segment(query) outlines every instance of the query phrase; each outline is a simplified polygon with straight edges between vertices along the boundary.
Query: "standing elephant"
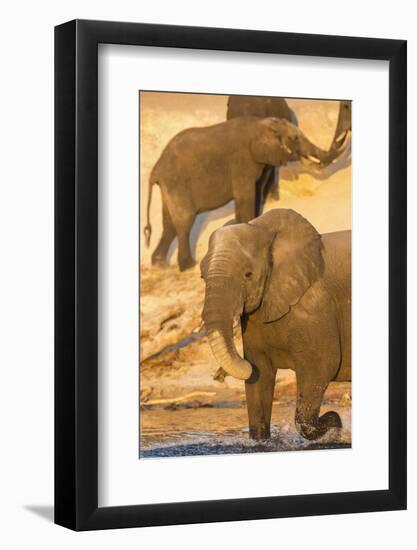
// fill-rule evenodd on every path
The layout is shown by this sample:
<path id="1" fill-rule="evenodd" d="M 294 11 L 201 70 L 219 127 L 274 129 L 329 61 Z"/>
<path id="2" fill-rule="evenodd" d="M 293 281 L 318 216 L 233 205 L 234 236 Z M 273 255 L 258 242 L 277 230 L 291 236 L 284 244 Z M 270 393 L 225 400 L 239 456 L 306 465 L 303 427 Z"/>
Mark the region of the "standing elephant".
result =
<path id="1" fill-rule="evenodd" d="M 194 128 L 182 131 L 169 142 L 151 172 L 147 210 L 147 224 L 144 231 L 147 246 L 149 246 L 151 231 L 149 216 L 153 185 L 158 184 L 161 190 L 163 207 L 163 232 L 159 243 L 152 255 L 152 264 L 165 264 L 169 247 L 174 238 L 178 235 L 178 262 L 181 271 L 194 265 L 189 242 L 189 235 L 195 217 L 198 213 L 218 208 L 235 199 L 236 222 L 247 222 L 262 212 L 262 202 L 256 198 L 264 196 L 264 189 L 256 189 L 256 184 L 266 165 L 280 166 L 290 161 L 300 159 L 311 166 L 329 162 L 329 153 L 320 149 L 308 140 L 300 130 L 286 120 L 273 118 L 239 117 L 210 127 Z"/>
<path id="2" fill-rule="evenodd" d="M 261 118 L 272 117 L 285 119 L 298 127 L 298 122 L 295 114 L 288 105 L 284 98 L 256 96 L 230 96 L 228 101 L 226 119 L 230 119 L 242 116 L 256 116 Z M 279 168 L 274 166 L 266 166 L 261 177 L 266 182 L 262 186 L 266 194 L 270 191 L 274 198 L 279 199 Z M 261 198 L 264 202 L 267 197 L 265 196 Z"/>
<path id="3" fill-rule="evenodd" d="M 214 357 L 220 368 L 216 376 L 220 381 L 226 373 L 245 381 L 250 437 L 261 440 L 269 438 L 273 396 L 277 369 L 292 369 L 296 372 L 297 390 L 295 421 L 297 429 L 303 437 L 314 441 L 333 427 L 342 427 L 339 415 L 332 411 L 320 416 L 320 408 L 324 393 L 330 381 L 350 381 L 351 375 L 351 231 L 344 231 L 320 235 L 309 222 L 293 210 L 273 209 L 248 223 L 226 226 L 215 231 L 210 238 L 208 253 L 201 262 L 201 272 L 206 284 L 203 318 Z M 237 320 L 241 321 L 244 359 L 238 354 L 233 338 L 233 327 Z"/>

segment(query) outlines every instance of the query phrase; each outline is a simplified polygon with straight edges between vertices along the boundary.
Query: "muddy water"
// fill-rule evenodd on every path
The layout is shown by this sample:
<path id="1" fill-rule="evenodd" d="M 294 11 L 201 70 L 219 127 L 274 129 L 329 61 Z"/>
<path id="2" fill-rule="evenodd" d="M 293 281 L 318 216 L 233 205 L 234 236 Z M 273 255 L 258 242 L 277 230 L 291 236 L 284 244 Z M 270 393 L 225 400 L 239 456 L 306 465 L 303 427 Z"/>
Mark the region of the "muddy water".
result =
<path id="1" fill-rule="evenodd" d="M 276 403 L 273 407 L 272 417 L 271 438 L 268 442 L 256 442 L 249 440 L 247 414 L 246 406 L 228 407 L 206 407 L 171 410 L 162 409 L 142 410 L 140 414 L 141 433 L 140 444 L 140 458 L 224 454 L 235 454 L 253 452 L 272 452 L 332 448 L 345 448 L 351 446 L 350 425 L 350 407 L 339 404 L 324 405 L 321 410 L 321 414 L 330 410 L 335 410 L 341 415 L 343 430 L 332 429 L 318 441 L 310 442 L 299 435 L 294 426 L 294 404 Z"/>

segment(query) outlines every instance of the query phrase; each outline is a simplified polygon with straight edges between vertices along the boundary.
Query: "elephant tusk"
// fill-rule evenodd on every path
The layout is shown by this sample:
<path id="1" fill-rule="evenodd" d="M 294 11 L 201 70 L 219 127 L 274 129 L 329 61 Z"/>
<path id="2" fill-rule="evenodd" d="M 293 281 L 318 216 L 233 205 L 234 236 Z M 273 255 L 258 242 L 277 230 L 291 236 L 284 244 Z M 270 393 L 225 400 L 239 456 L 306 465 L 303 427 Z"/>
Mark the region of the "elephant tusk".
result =
<path id="1" fill-rule="evenodd" d="M 291 155 L 292 153 L 291 149 L 288 146 L 284 145 L 283 146 L 284 151 Z"/>
<path id="2" fill-rule="evenodd" d="M 348 131 L 346 130 L 340 134 L 339 135 L 339 136 L 335 138 L 335 142 L 339 142 L 343 140 L 344 140 L 347 135 Z"/>
<path id="3" fill-rule="evenodd" d="M 236 317 L 234 320 L 233 325 L 233 337 L 235 346 L 238 353 L 242 358 L 244 356 L 243 345 L 242 332 L 241 325 L 241 321 L 240 317 Z"/>
<path id="4" fill-rule="evenodd" d="M 321 163 L 320 159 L 319 159 L 316 157 L 312 155 L 307 155 L 306 158 L 312 162 L 317 163 L 315 164 L 319 164 Z"/>

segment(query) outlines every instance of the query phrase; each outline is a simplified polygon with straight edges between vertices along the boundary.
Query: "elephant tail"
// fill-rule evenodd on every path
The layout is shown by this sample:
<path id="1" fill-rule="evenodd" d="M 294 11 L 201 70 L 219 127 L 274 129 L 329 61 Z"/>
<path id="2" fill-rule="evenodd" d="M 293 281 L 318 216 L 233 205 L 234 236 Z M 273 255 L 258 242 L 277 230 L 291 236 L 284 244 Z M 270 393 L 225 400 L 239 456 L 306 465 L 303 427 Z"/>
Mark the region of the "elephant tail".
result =
<path id="1" fill-rule="evenodd" d="M 147 223 L 145 227 L 144 228 L 144 234 L 146 247 L 148 248 L 150 244 L 150 242 L 152 231 L 152 227 L 150 223 L 150 210 L 152 195 L 152 191 L 154 182 L 151 180 L 149 183 L 148 199 L 147 208 Z"/>

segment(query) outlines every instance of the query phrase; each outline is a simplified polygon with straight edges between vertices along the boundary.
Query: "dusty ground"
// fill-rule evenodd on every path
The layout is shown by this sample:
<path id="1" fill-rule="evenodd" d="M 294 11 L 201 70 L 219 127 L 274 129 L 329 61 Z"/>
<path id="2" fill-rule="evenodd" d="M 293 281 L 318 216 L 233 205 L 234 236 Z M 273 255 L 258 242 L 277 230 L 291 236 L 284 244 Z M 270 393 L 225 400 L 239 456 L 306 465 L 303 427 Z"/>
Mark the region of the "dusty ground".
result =
<path id="1" fill-rule="evenodd" d="M 150 253 L 159 241 L 161 218 L 159 190 L 155 187 L 151 211 L 153 233 L 150 251 L 142 246 L 140 277 L 140 396 L 141 456 L 157 456 L 279 450 L 289 450 L 349 445 L 350 439 L 351 383 L 330 384 L 324 399 L 323 410 L 336 409 L 343 419 L 344 431 L 328 435 L 326 441 L 312 445 L 298 435 L 293 424 L 295 385 L 295 376 L 289 371 L 278 371 L 273 414 L 274 431 L 271 442 L 266 446 L 251 446 L 247 437 L 247 421 L 243 383 L 228 377 L 223 384 L 213 380 L 216 368 L 201 325 L 201 312 L 204 296 L 204 288 L 198 266 L 181 274 L 176 265 L 176 246 L 172 246 L 171 265 L 167 268 L 150 267 Z M 322 174 L 320 179 L 302 171 L 298 165 L 280 170 L 281 196 L 279 201 L 269 200 L 264 208 L 292 208 L 304 215 L 321 233 L 351 228 L 351 172 L 350 159 L 345 157 L 334 172 Z M 147 196 L 147 180 L 150 170 L 168 140 L 185 127 L 209 125 L 225 119 L 226 98 L 222 96 L 198 96 L 193 106 L 189 96 L 170 97 L 151 94 L 141 98 L 141 229 L 143 228 Z M 331 141 L 338 115 L 338 102 L 291 100 L 290 104 L 296 113 L 302 130 L 318 145 L 327 148 Z M 211 232 L 233 217 L 233 203 L 223 208 L 200 216 L 196 221 L 192 236 L 197 262 L 205 253 Z"/>

